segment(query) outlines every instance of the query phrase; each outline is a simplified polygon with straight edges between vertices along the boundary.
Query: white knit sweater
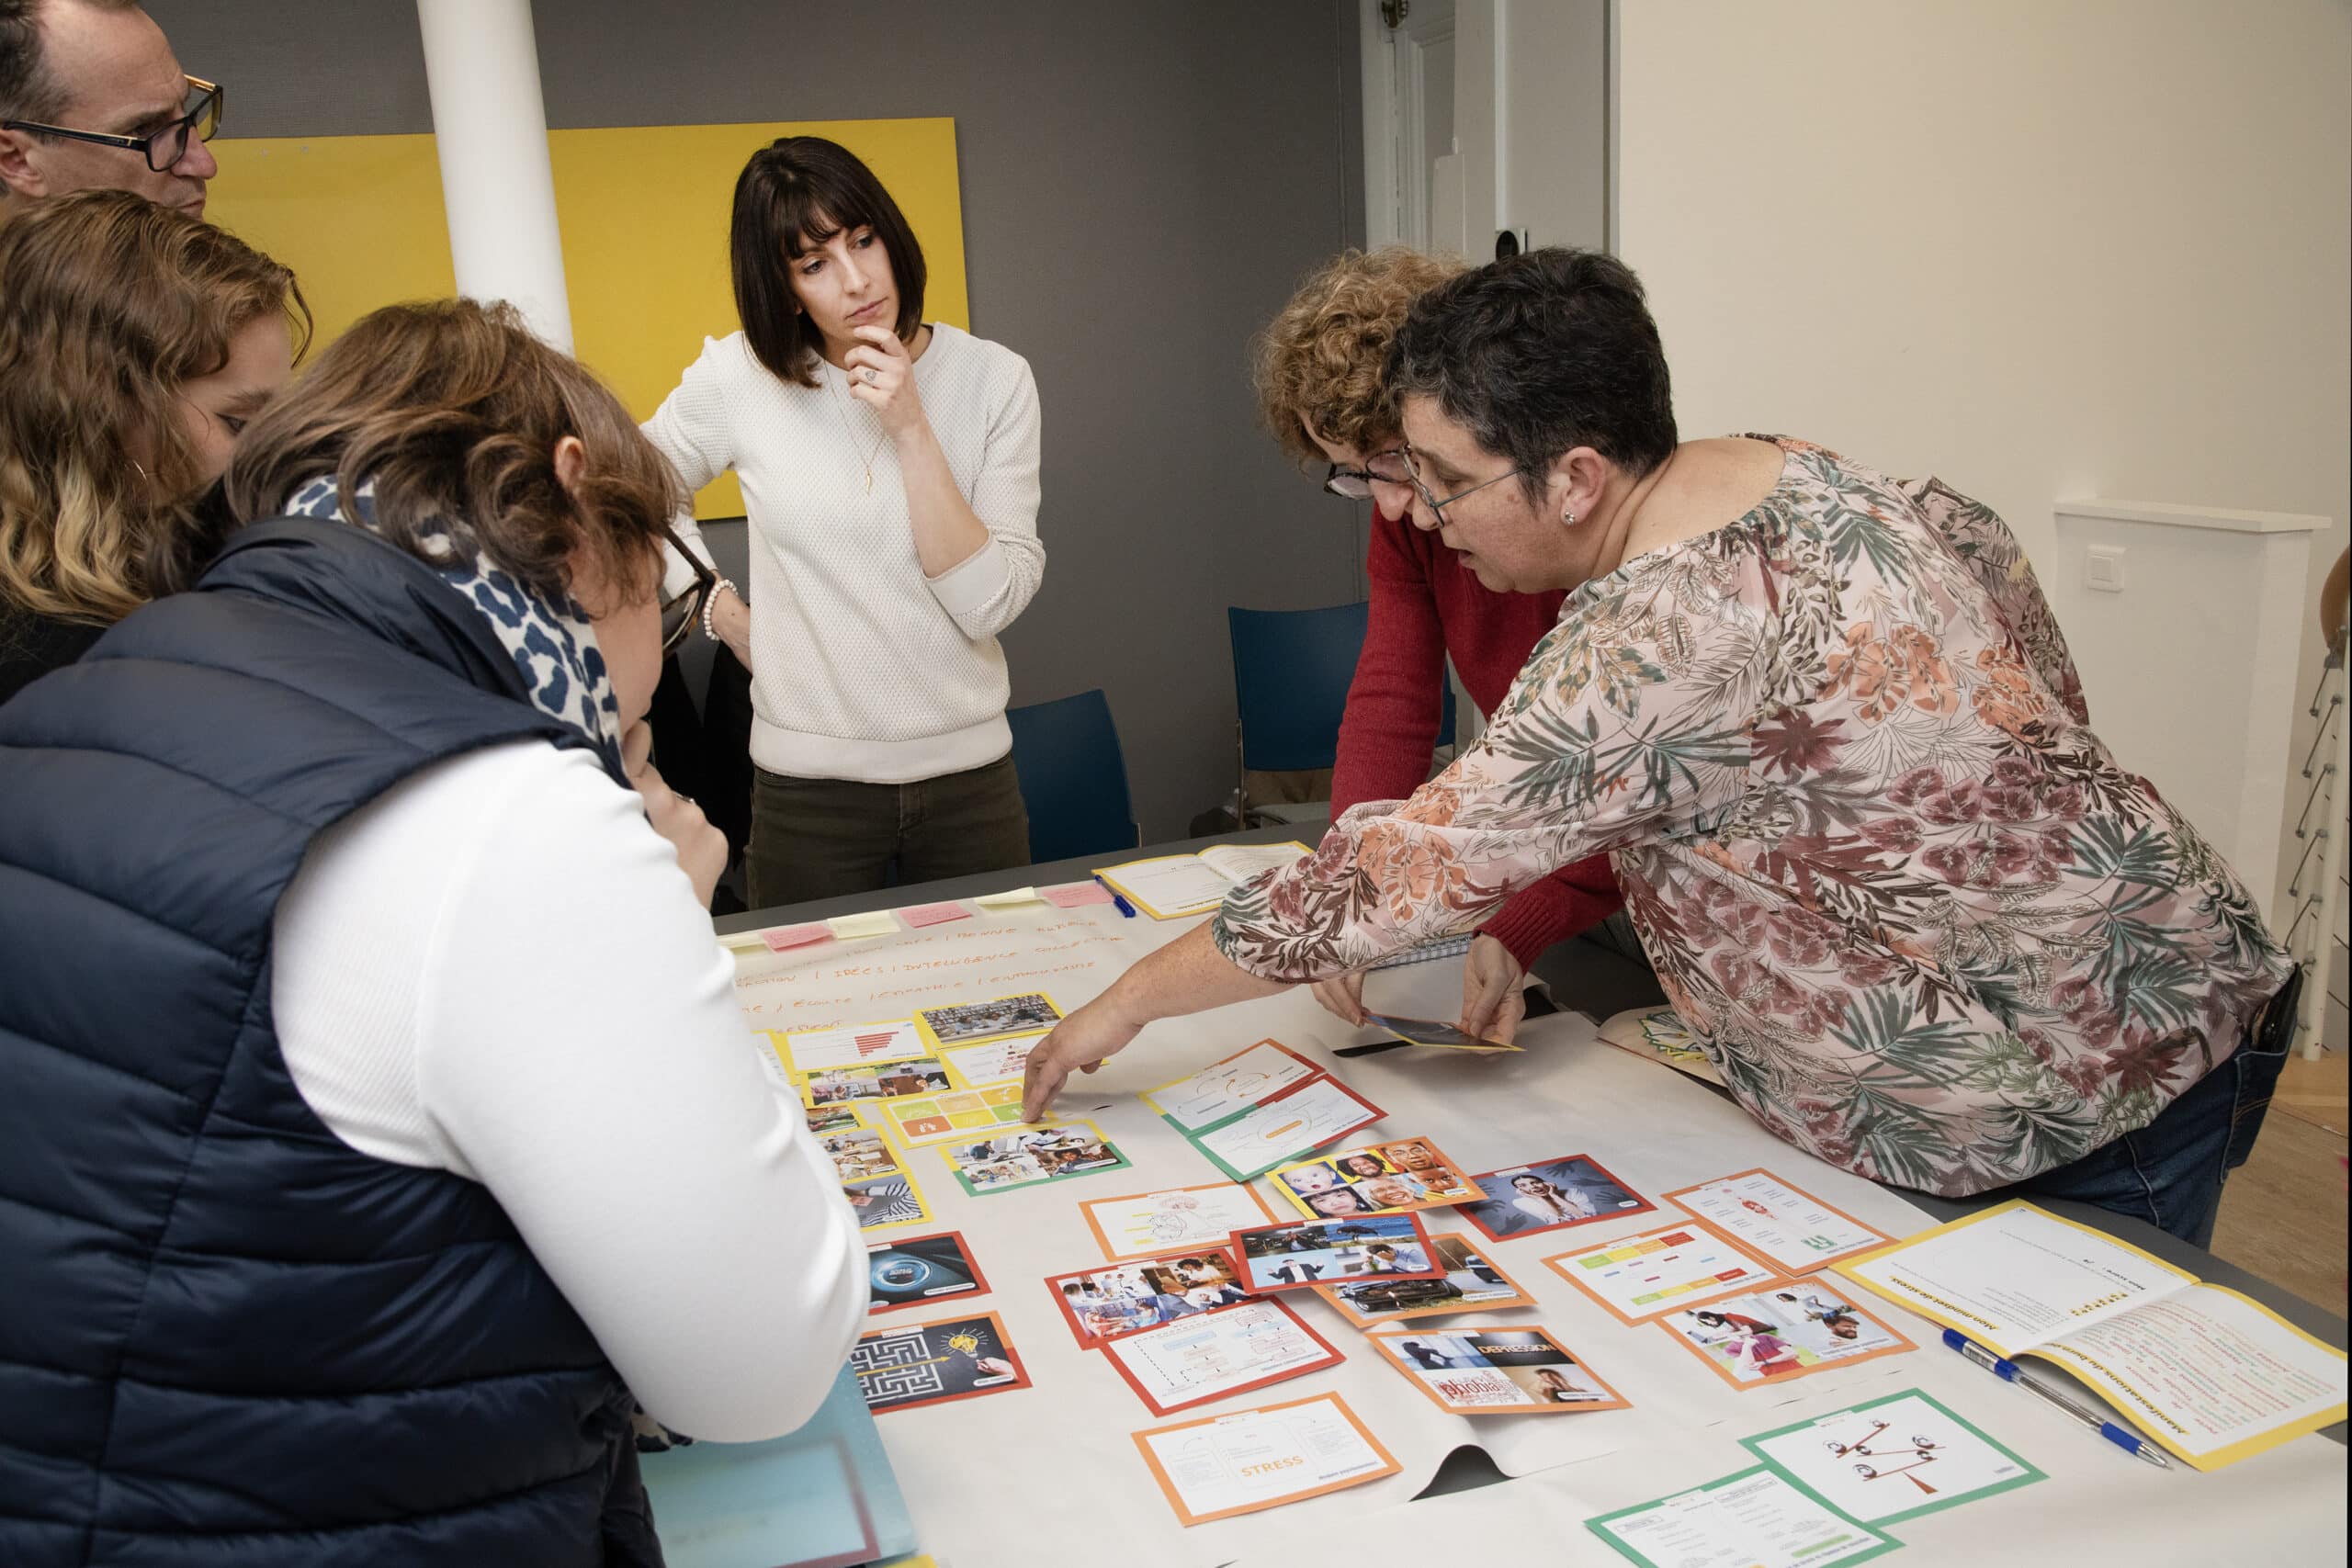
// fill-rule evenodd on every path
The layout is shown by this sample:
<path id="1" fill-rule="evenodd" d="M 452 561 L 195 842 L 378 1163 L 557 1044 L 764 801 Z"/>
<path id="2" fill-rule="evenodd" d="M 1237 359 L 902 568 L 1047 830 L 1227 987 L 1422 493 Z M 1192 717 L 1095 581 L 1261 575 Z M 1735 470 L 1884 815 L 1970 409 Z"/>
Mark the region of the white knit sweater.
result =
<path id="1" fill-rule="evenodd" d="M 899 784 L 976 768 L 1009 752 L 1007 666 L 996 636 L 1025 608 L 1043 580 L 1044 550 L 1038 537 L 1040 411 L 1033 376 L 1019 355 L 948 325 L 937 324 L 913 374 L 923 408 L 958 487 L 991 536 L 989 544 L 937 578 L 925 578 L 918 559 L 898 458 L 875 413 L 848 395 L 843 373 L 820 361 L 819 388 L 796 387 L 762 367 L 741 333 L 712 341 L 644 429 L 693 491 L 731 468 L 740 479 L 749 518 L 753 705 L 752 760 L 765 771 L 790 776 Z M 682 592 L 692 574 L 673 558 L 665 588 Z M 708 555 L 690 518 L 678 530 L 694 550 Z"/>

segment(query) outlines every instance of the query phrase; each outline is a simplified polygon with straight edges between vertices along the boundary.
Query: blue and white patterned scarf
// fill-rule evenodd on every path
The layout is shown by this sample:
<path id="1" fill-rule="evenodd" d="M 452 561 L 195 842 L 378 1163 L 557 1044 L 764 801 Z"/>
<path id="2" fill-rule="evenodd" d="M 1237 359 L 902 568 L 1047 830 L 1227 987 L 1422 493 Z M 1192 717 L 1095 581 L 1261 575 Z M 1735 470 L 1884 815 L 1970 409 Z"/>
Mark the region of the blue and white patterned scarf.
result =
<path id="1" fill-rule="evenodd" d="M 616 698 L 593 627 L 585 613 L 569 596 L 553 604 L 537 597 L 488 558 L 462 550 L 450 534 L 424 534 L 424 543 L 448 562 L 435 569 L 482 617 L 511 657 L 535 706 L 588 736 L 616 776 L 620 773 L 619 724 Z M 338 521 L 377 531 L 372 479 L 362 481 L 349 511 L 343 505 L 336 479 L 330 474 L 305 483 L 285 506 L 288 515 Z"/>

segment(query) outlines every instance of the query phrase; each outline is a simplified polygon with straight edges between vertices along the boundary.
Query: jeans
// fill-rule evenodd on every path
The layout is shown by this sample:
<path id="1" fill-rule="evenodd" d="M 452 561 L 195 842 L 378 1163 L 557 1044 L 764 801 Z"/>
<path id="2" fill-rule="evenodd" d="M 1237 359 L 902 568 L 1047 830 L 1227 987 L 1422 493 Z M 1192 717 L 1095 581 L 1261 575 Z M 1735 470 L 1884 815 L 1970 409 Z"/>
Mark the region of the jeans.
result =
<path id="1" fill-rule="evenodd" d="M 1030 864 L 1026 812 L 1010 755 L 982 768 L 899 784 L 797 778 L 754 770 L 746 874 L 751 907 L 763 908 Z"/>
<path id="2" fill-rule="evenodd" d="M 1981 1197 L 1992 1200 L 2045 1197 L 2075 1200 L 2141 1219 L 2199 1248 L 2210 1246 L 2226 1174 L 2245 1163 L 2255 1145 L 2292 1039 L 2301 977 L 2298 969 L 2259 1016 L 2232 1056 L 2178 1097 L 2147 1125 L 2099 1147 L 2081 1158 Z"/>

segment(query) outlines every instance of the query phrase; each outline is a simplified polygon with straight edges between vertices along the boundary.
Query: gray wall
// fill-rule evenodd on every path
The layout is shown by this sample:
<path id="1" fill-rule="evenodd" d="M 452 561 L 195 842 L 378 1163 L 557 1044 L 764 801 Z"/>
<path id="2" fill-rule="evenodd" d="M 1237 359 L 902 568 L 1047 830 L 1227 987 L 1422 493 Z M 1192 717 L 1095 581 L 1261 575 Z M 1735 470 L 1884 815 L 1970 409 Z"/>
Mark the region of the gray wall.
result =
<path id="1" fill-rule="evenodd" d="M 1349 0 L 1205 0 L 1178 8 L 1135 0 L 866 0 L 848 6 L 785 5 L 773 0 L 542 0 L 536 8 L 546 107 L 554 128 L 952 115 L 956 123 L 973 328 L 1027 356 L 1045 406 L 1045 589 L 1005 638 L 1016 705 L 1103 686 L 1119 722 L 1146 840 L 1174 836 L 1230 787 L 1234 706 L 1223 607 L 1311 607 L 1361 597 L 1361 521 L 1290 468 L 1255 424 L 1245 377 L 1246 343 L 1306 267 L 1363 233 L 1354 8 Z M 149 0 L 188 70 L 225 83 L 233 136 L 427 132 L 431 116 L 413 6 L 398 0 Z"/>

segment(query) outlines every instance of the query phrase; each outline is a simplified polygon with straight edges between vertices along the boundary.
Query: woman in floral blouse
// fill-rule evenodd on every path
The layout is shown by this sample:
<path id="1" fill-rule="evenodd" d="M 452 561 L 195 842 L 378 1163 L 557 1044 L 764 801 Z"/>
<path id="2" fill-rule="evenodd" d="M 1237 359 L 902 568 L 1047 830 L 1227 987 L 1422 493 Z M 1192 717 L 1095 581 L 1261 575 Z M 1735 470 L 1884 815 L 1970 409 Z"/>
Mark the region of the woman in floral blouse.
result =
<path id="1" fill-rule="evenodd" d="M 2122 770 L 2093 733 L 2066 649 L 2018 544 L 1996 515 L 1935 481 L 1898 481 L 1809 443 L 1773 437 L 1678 442 L 1664 355 L 1635 277 L 1606 255 L 1545 249 L 1476 270 L 1425 295 L 1396 341 L 1389 366 L 1418 491 L 1412 513 L 1495 590 L 1571 592 L 1480 742 L 1408 800 L 1356 807 L 1309 857 L 1236 891 L 1215 920 L 1156 953 L 1063 1023 L 1030 1058 L 1026 1109 L 1040 1113 L 1070 1069 L 1100 1062 L 1151 1021 L 1271 993 L 1476 924 L 1515 891 L 1573 860 L 1607 851 L 1663 986 L 1742 1105 L 1779 1136 L 1864 1177 L 1953 1196 L 2013 1186 L 2133 1213 L 2195 1242 L 2208 1238 L 2226 1168 L 2242 1162 L 2284 1055 L 2294 972 L 2233 872 L 2148 782 Z"/>

